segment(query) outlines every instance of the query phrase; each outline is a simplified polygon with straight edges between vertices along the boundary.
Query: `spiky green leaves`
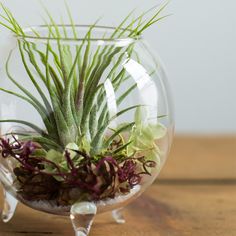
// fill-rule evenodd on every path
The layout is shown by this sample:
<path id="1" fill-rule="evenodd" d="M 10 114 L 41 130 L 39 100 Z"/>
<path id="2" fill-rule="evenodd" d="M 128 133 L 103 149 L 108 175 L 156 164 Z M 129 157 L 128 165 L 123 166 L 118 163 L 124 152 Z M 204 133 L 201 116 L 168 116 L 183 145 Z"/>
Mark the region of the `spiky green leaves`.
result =
<path id="1" fill-rule="evenodd" d="M 135 40 L 145 30 L 153 24 L 161 19 L 160 14 L 166 6 L 165 4 L 159 8 L 152 8 L 132 20 L 133 12 L 130 13 L 110 35 L 106 40 L 112 40 L 116 38 L 130 37 L 134 39 L 132 43 L 123 47 L 115 44 L 96 45 L 92 39 L 97 22 L 88 28 L 86 34 L 81 36 L 68 8 L 67 10 L 71 25 L 57 25 L 51 15 L 46 11 L 49 20 L 44 27 L 48 34 L 48 40 L 41 42 L 42 34 L 39 29 L 32 29 L 32 36 L 40 42 L 29 42 L 28 37 L 13 15 L 5 6 L 1 4 L 3 12 L 0 16 L 0 24 L 14 33 L 18 38 L 18 51 L 20 55 L 23 67 L 28 75 L 24 78 L 17 78 L 12 75 L 10 65 L 10 54 L 6 67 L 8 79 L 17 87 L 18 92 L 8 90 L 0 88 L 4 92 L 23 100 L 34 107 L 44 123 L 44 127 L 40 128 L 30 122 L 14 119 L 9 120 L 5 119 L 0 122 L 15 122 L 26 126 L 35 131 L 36 135 L 22 135 L 22 139 L 35 141 L 42 145 L 46 150 L 54 149 L 60 152 L 70 143 L 75 143 L 86 152 L 95 156 L 109 148 L 112 142 L 128 131 L 132 130 L 132 137 L 127 143 L 123 143 L 114 153 L 119 153 L 126 149 L 133 150 L 144 143 L 148 148 L 157 137 L 152 132 L 161 133 L 161 126 L 155 127 L 147 126 L 143 127 L 137 125 L 140 121 L 123 124 L 115 130 L 107 137 L 106 131 L 110 129 L 111 122 L 120 116 L 141 106 L 141 104 L 120 108 L 128 96 L 134 92 L 137 87 L 136 83 L 131 85 L 119 96 L 115 97 L 118 110 L 115 116 L 110 117 L 104 85 L 106 79 L 110 80 L 115 94 L 130 78 L 125 69 L 120 66 L 123 62 L 133 55 Z M 26 80 L 32 84 L 37 95 L 21 84 L 20 79 Z M 139 132 L 146 141 L 141 141 L 139 137 L 135 137 Z M 148 20 L 148 14 L 155 10 L 153 15 Z M 135 56 L 139 60 L 138 55 Z"/>

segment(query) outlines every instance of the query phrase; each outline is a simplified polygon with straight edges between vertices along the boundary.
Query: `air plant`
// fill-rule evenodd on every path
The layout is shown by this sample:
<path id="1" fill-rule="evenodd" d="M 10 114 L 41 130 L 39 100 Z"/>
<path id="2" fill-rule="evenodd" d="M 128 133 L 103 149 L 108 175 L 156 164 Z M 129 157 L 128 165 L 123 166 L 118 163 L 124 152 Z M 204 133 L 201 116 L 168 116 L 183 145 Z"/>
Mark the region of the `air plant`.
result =
<path id="1" fill-rule="evenodd" d="M 112 45 L 98 46 L 94 52 L 92 48 L 93 30 L 97 27 L 97 23 L 90 26 L 83 38 L 79 38 L 76 26 L 68 8 L 67 9 L 70 21 L 70 26 L 63 24 L 58 25 L 47 11 L 49 21 L 44 25 L 49 35 L 45 36 L 32 27 L 33 35 L 29 35 L 20 25 L 9 10 L 1 3 L 2 12 L 0 24 L 14 33 L 17 39 L 17 43 L 23 65 L 27 75 L 25 79 L 32 83 L 37 92 L 38 97 L 19 83 L 17 79 L 12 76 L 9 64 L 12 52 L 7 59 L 6 70 L 9 80 L 18 88 L 19 92 L 2 88 L 0 90 L 23 100 L 34 108 L 40 116 L 44 124 L 43 129 L 28 121 L 12 119 L 0 120 L 1 123 L 17 123 L 28 127 L 32 132 L 11 132 L 12 138 L 0 138 L 1 154 L 3 158 L 14 158 L 19 163 L 14 170 L 19 191 L 25 198 L 32 200 L 48 200 L 57 199 L 58 204 L 70 204 L 78 199 L 86 199 L 99 200 L 110 197 L 115 197 L 116 194 L 127 193 L 142 181 L 142 176 L 151 175 L 151 171 L 157 164 L 152 156 L 159 155 L 159 147 L 154 143 L 156 139 L 165 136 L 165 127 L 161 125 L 143 125 L 140 119 L 140 113 L 145 107 L 139 104 L 119 110 L 115 116 L 110 116 L 104 84 L 108 80 L 116 93 L 130 77 L 124 69 L 119 67 L 120 63 L 133 54 L 134 45 L 131 41 L 125 48 Z M 128 37 L 132 39 L 138 39 L 145 30 L 167 16 L 160 16 L 166 4 L 158 8 L 151 9 L 131 20 L 133 13 L 132 11 L 109 36 L 109 41 L 117 38 Z M 109 126 L 114 120 L 132 110 L 135 111 L 135 121 L 122 124 L 115 129 Z M 117 107 L 123 107 L 126 99 L 138 86 L 134 83 L 116 98 Z M 65 42 L 72 39 L 68 36 L 68 30 L 73 31 L 73 40 L 81 41 L 72 48 Z M 44 50 L 33 41 L 44 38 Z M 155 11 L 149 19 L 148 13 Z M 77 198 L 71 196 L 74 190 Z M 37 189 L 35 183 L 39 184 Z"/>

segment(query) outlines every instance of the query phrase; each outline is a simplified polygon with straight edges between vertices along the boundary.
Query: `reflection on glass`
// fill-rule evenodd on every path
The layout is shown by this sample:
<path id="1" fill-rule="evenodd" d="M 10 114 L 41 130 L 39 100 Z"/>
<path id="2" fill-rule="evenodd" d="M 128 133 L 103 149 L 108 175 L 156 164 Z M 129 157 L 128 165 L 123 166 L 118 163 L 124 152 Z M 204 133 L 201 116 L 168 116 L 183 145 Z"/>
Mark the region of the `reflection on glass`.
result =
<path id="1" fill-rule="evenodd" d="M 158 111 L 158 105 L 157 107 L 158 101 L 158 91 L 157 91 L 155 83 L 154 83 L 144 67 L 136 61 L 132 59 L 130 59 L 123 65 L 126 70 L 136 82 L 137 86 L 141 93 L 140 93 L 144 104 L 149 106 L 150 107 L 148 116 L 151 117 L 157 117 Z"/>
<path id="2" fill-rule="evenodd" d="M 106 94 L 107 108 L 108 106 L 109 117 L 111 118 L 115 116 L 116 116 L 117 112 L 117 106 L 115 92 L 112 84 L 110 80 L 111 79 L 107 79 L 104 84 L 104 86 Z M 114 119 L 109 127 L 114 127 L 116 126 L 115 122 L 116 123 Z"/>

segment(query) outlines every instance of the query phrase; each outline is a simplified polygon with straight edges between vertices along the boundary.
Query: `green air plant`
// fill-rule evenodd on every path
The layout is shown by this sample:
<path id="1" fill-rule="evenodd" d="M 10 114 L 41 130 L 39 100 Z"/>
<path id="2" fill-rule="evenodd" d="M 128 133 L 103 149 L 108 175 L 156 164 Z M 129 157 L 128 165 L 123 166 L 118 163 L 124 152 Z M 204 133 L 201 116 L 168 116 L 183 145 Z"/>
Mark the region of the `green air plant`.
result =
<path id="1" fill-rule="evenodd" d="M 27 74 L 26 78 L 34 87 L 37 92 L 37 96 L 22 85 L 17 78 L 12 76 L 9 64 L 12 54 L 10 54 L 6 64 L 6 70 L 9 80 L 18 88 L 19 92 L 0 88 L 2 92 L 10 94 L 33 106 L 43 121 L 44 129 L 26 120 L 5 119 L 0 122 L 16 123 L 26 126 L 32 132 L 11 132 L 11 138 L 1 138 L 1 153 L 3 158 L 14 158 L 18 162 L 14 171 L 19 192 L 26 200 L 56 200 L 57 204 L 68 205 L 79 199 L 99 200 L 121 194 L 128 193 L 132 188 L 140 183 L 144 175 L 151 175 L 151 171 L 157 164 L 151 156 L 161 154 L 155 140 L 165 135 L 165 127 L 161 125 L 143 125 L 140 116 L 141 111 L 145 110 L 145 105 L 139 104 L 120 109 L 114 116 L 110 115 L 108 105 L 106 101 L 106 92 L 104 84 L 108 81 L 116 93 L 129 78 L 124 68 L 118 66 L 130 55 L 134 54 L 134 46 L 132 42 L 125 48 L 110 44 L 102 45 L 93 50 L 93 31 L 97 26 L 97 22 L 90 26 L 81 37 L 67 7 L 70 25 L 62 23 L 59 26 L 47 11 L 48 20 L 43 27 L 47 34 L 43 36 L 41 31 L 31 27 L 31 36 L 21 27 L 13 15 L 5 6 L 1 4 L 2 11 L 0 24 L 15 34 L 22 63 Z M 105 41 L 126 37 L 137 40 L 147 28 L 164 18 L 161 14 L 166 5 L 155 7 L 133 19 L 133 11 L 107 36 L 103 36 Z M 114 120 L 132 110 L 135 111 L 135 122 L 123 123 L 114 129 L 110 126 Z M 124 107 L 126 98 L 137 88 L 137 84 L 132 84 L 120 95 L 116 99 L 117 107 Z M 44 40 L 43 49 L 36 44 L 37 39 Z M 77 41 L 73 48 L 66 43 L 71 40 Z M 154 11 L 151 17 L 147 16 Z M 146 157 L 145 150 L 149 153 Z"/>

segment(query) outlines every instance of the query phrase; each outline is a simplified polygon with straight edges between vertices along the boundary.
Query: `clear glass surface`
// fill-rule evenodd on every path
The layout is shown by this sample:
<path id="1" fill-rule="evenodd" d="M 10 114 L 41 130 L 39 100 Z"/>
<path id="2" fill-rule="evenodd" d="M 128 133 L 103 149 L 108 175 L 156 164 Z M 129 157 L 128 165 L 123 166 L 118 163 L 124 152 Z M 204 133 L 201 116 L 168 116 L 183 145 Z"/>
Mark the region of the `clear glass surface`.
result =
<path id="1" fill-rule="evenodd" d="M 82 131 L 93 153 L 100 149 L 100 144 L 95 137 L 102 128 L 102 124 L 107 120 L 107 125 L 99 140 L 107 140 L 118 130 L 126 124 L 133 124 L 132 128 L 124 129 L 121 133 L 125 143 L 130 142 L 127 152 L 135 158 L 144 158 L 150 165 L 146 166 L 147 170 L 145 174 L 141 174 L 144 163 L 140 162 L 136 167 L 139 171 L 140 181 L 131 188 L 129 192 L 123 193 L 117 190 L 113 195 L 107 189 L 102 198 L 95 200 L 89 195 L 82 201 L 80 192 L 73 188 L 62 193 L 57 188 L 57 197 L 50 197 L 46 194 L 42 194 L 37 187 L 37 179 L 30 179 L 30 185 L 22 185 L 19 180 L 19 173 L 16 175 L 19 164 L 14 158 L 0 158 L 0 179 L 7 192 L 26 205 L 38 210 L 54 214 L 65 215 L 71 215 L 71 207 L 79 202 L 87 201 L 96 205 L 98 213 L 122 208 L 139 196 L 152 184 L 160 172 L 166 160 L 171 145 L 174 127 L 174 122 L 171 97 L 168 86 L 167 78 L 159 59 L 153 55 L 152 51 L 142 38 L 131 38 L 127 37 L 110 39 L 113 29 L 108 27 L 95 27 L 89 39 L 85 38 L 90 26 L 75 26 L 76 32 L 79 36 L 74 40 L 74 31 L 71 26 L 57 26 L 62 35 L 66 28 L 65 38 L 51 39 L 48 27 L 40 26 L 27 28 L 25 32 L 28 36 L 19 38 L 12 36 L 7 67 L 9 74 L 4 76 L 1 80 L 1 88 L 13 91 L 22 96 L 27 97 L 24 89 L 30 92 L 39 101 L 43 103 L 42 97 L 34 83 L 36 81 L 41 91 L 49 101 L 51 97 L 42 78 L 47 78 L 48 67 L 43 60 L 48 59 L 48 65 L 52 65 L 54 69 L 50 71 L 52 81 L 54 71 L 58 77 L 62 76 L 63 68 L 58 68 L 57 59 L 51 51 L 60 56 L 60 49 L 58 45 L 64 50 L 63 59 L 73 67 L 73 62 L 76 58 L 79 47 L 81 58 L 88 57 L 88 64 L 92 65 L 96 58 L 97 67 L 87 71 L 87 86 L 92 87 L 95 82 L 94 75 L 98 75 L 99 81 L 91 94 L 87 94 L 87 100 L 84 104 L 85 111 L 91 103 L 89 115 L 82 118 L 81 133 Z M 19 120 L 32 123 L 44 131 L 46 130 L 45 124 L 34 105 L 30 104 L 24 99 L 15 96 L 11 93 L 0 91 L 0 116 L 2 121 L 0 125 L 1 137 L 10 142 L 19 137 L 30 134 L 37 136 L 37 132 L 25 124 L 13 121 Z M 73 128 L 65 132 L 58 145 L 73 143 L 73 137 L 79 132 Z M 74 195 L 67 202 L 63 201 L 64 194 Z M 42 187 L 42 192 L 52 178 L 45 178 L 45 183 Z M 119 136 L 114 144 L 119 149 Z M 83 72 L 75 69 L 75 77 Z M 47 117 L 51 116 L 50 111 L 46 109 Z M 41 37 L 35 37 L 35 30 Z M 85 53 L 89 44 L 89 54 Z M 13 122 L 2 122 L 9 119 Z M 58 198 L 58 190 L 62 194 Z M 33 66 L 36 61 L 38 67 Z M 91 126 L 92 121 L 97 124 Z M 102 111 L 106 110 L 105 117 Z M 92 84 L 89 79 L 94 79 Z M 128 90 L 128 95 L 123 97 Z M 33 51 L 34 57 L 30 56 Z M 115 216 L 120 212 L 116 211 Z M 24 62 L 27 66 L 28 72 L 25 66 Z M 69 58 L 73 60 L 68 62 Z"/>

